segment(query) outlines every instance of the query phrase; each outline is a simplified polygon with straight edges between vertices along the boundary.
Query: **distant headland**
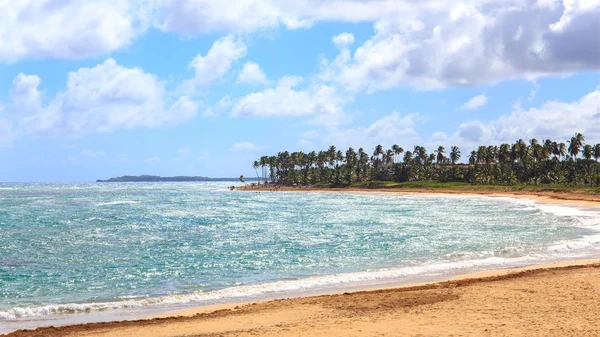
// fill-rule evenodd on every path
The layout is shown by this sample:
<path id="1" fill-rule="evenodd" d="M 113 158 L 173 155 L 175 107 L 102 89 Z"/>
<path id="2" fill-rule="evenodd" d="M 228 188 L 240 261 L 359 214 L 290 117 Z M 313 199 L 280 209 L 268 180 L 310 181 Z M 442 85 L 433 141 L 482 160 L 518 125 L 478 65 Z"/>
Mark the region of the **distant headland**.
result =
<path id="1" fill-rule="evenodd" d="M 216 182 L 235 181 L 239 181 L 239 178 L 213 178 L 197 176 L 185 176 L 165 177 L 150 175 L 130 176 L 126 175 L 126 176 L 117 177 L 106 180 L 96 180 L 96 182 Z M 253 180 L 249 178 L 248 180 Z"/>

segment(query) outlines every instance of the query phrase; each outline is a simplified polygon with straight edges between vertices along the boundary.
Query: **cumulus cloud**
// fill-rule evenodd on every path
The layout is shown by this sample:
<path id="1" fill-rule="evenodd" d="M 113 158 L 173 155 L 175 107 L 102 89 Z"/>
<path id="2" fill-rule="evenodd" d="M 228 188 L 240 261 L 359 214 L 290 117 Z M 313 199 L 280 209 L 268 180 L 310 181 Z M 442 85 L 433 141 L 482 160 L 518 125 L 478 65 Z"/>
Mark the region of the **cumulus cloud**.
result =
<path id="1" fill-rule="evenodd" d="M 343 64 L 336 63 L 332 65 L 340 84 L 353 91 L 365 91 L 370 92 L 405 86 L 426 90 L 457 86 L 472 86 L 517 78 L 533 79 L 544 76 L 559 75 L 600 68 L 600 42 L 596 32 L 600 30 L 600 0 L 554 2 L 551 7 L 547 2 L 521 1 L 514 0 L 499 2 L 483 0 L 475 1 L 450 0 L 431 7 L 429 1 L 411 2 L 401 1 L 402 7 L 411 9 L 394 18 L 389 17 L 377 19 L 375 26 L 375 35 L 358 48 Z"/>
<path id="2" fill-rule="evenodd" d="M 484 122 L 477 120 L 468 121 L 460 124 L 458 129 L 448 141 L 458 144 L 462 144 L 468 147 L 472 147 L 483 144 L 497 144 L 505 142 L 513 142 L 518 139 L 525 139 L 536 138 L 540 140 L 545 139 L 552 139 L 558 141 L 565 141 L 577 132 L 583 133 L 589 141 L 600 142 L 600 87 L 573 102 L 548 101 L 539 107 L 534 107 L 524 110 L 518 107 L 510 113 L 502 115 L 496 119 L 488 122 Z"/>
<path id="3" fill-rule="evenodd" d="M 175 32 L 188 36 L 192 36 L 214 32 L 231 32 L 236 33 L 256 31 L 279 26 L 279 11 L 270 1 L 256 0 L 243 0 L 237 1 L 233 4 L 225 1 L 207 0 L 159 0 L 155 25 L 164 31 Z"/>
<path id="4" fill-rule="evenodd" d="M 343 113 L 343 106 L 352 100 L 340 94 L 335 87 L 329 86 L 324 84 L 312 83 L 305 88 L 298 88 L 299 84 L 304 81 L 302 77 L 283 77 L 278 83 L 276 87 L 267 89 L 263 91 L 252 93 L 239 99 L 233 108 L 232 113 L 232 117 L 254 117 L 313 116 L 324 119 L 319 120 L 326 124 L 335 124 L 339 122 L 339 118 Z"/>
<path id="5" fill-rule="evenodd" d="M 239 152 L 251 152 L 260 150 L 264 148 L 265 147 L 259 146 L 257 145 L 247 141 L 243 141 L 245 142 L 237 142 L 232 145 L 230 149 L 230 151 Z"/>
<path id="6" fill-rule="evenodd" d="M 10 90 L 10 98 L 12 102 L 13 110 L 19 114 L 35 113 L 41 109 L 42 93 L 38 90 L 41 80 L 38 75 L 26 75 L 22 73 L 19 73 L 12 82 L 12 87 Z"/>
<path id="7" fill-rule="evenodd" d="M 243 67 L 242 71 L 238 76 L 236 81 L 239 85 L 241 83 L 253 85 L 263 85 L 268 83 L 267 77 L 258 64 L 254 62 L 246 62 Z"/>
<path id="8" fill-rule="evenodd" d="M 332 38 L 332 41 L 336 47 L 336 48 L 341 49 L 347 48 L 353 44 L 355 40 L 354 35 L 350 33 L 342 33 L 338 35 L 337 35 Z"/>
<path id="9" fill-rule="evenodd" d="M 306 28 L 318 22 L 374 22 L 375 34 L 345 58 L 343 64 L 333 63 L 336 81 L 351 90 L 368 92 L 406 86 L 427 90 L 452 86 L 471 86 L 517 78 L 534 79 L 538 77 L 600 69 L 600 40 L 596 37 L 600 28 L 600 0 L 508 0 L 504 1 L 484 0 L 377 0 L 303 0 L 295 1 L 273 0 L 242 0 L 231 3 L 217 0 L 43 1 L 20 1 L 0 3 L 0 62 L 10 62 L 25 58 L 83 58 L 118 50 L 127 45 L 150 25 L 185 36 L 195 36 L 217 32 L 240 35 L 283 26 L 291 29 Z M 246 47 L 239 39 L 228 36 L 216 42 L 207 55 L 199 55 L 191 64 L 197 75 L 187 84 L 195 86 L 212 84 L 228 73 L 232 63 L 246 55 Z M 351 34 L 345 33 L 334 37 L 334 43 L 344 52 L 354 42 Z"/>
<path id="10" fill-rule="evenodd" d="M 0 1 L 0 42 L 0 62 L 13 62 L 23 58 L 67 58 L 80 59 L 117 50 L 129 44 L 136 35 L 144 29 L 140 26 L 141 12 L 132 7 L 130 2 L 117 0 L 95 1 L 26 1 Z"/>
<path id="11" fill-rule="evenodd" d="M 389 0 L 370 1 L 366 0 L 336 0 L 332 1 L 310 0 L 293 1 L 279 0 L 244 0 L 236 1 L 235 6 L 223 1 L 211 0 L 157 0 L 158 5 L 155 25 L 162 30 L 191 36 L 215 32 L 247 33 L 276 28 L 282 25 L 289 29 L 309 28 L 317 21 L 333 21 L 356 22 L 371 21 L 383 17 L 392 16 L 398 7 L 396 0 Z"/>
<path id="12" fill-rule="evenodd" d="M 229 35 L 216 40 L 206 55 L 198 54 L 191 62 L 190 67 L 194 70 L 195 74 L 193 78 L 185 82 L 183 85 L 189 89 L 198 86 L 204 86 L 212 84 L 222 79 L 230 70 L 234 62 L 246 56 L 247 50 L 246 46 L 241 39 Z"/>
<path id="13" fill-rule="evenodd" d="M 362 146 L 369 154 L 371 149 L 380 144 L 388 146 L 395 144 L 402 144 L 402 146 L 409 146 L 407 144 L 418 144 L 421 140 L 414 128 L 422 119 L 420 115 L 415 113 L 411 114 L 401 114 L 394 111 L 391 114 L 384 116 L 367 126 L 341 129 L 331 129 L 321 133 L 315 131 L 311 131 L 303 133 L 298 143 L 302 148 L 314 150 L 316 145 L 318 148 L 333 145 L 341 149 L 346 149 L 351 146 L 356 150 Z"/>
<path id="14" fill-rule="evenodd" d="M 82 68 L 68 74 L 66 89 L 51 99 L 47 106 L 43 106 L 39 86 L 41 82 L 38 76 L 20 74 L 15 78 L 11 92 L 13 110 L 20 115 L 19 124 L 25 131 L 32 132 L 65 133 L 77 136 L 92 132 L 107 132 L 122 128 L 153 127 L 167 123 L 176 123 L 188 120 L 197 114 L 198 104 L 188 97 L 184 96 L 178 98 L 170 106 L 162 83 L 154 76 L 138 68 L 127 68 L 117 64 L 114 59 L 109 59 L 93 68 Z"/>
<path id="15" fill-rule="evenodd" d="M 213 106 L 206 108 L 202 114 L 202 117 L 216 117 L 218 116 L 224 111 L 232 105 L 231 96 L 227 95 L 222 98 Z"/>
<path id="16" fill-rule="evenodd" d="M 487 104 L 488 99 L 486 95 L 481 94 L 473 97 L 459 108 L 461 110 L 474 110 L 479 108 Z"/>

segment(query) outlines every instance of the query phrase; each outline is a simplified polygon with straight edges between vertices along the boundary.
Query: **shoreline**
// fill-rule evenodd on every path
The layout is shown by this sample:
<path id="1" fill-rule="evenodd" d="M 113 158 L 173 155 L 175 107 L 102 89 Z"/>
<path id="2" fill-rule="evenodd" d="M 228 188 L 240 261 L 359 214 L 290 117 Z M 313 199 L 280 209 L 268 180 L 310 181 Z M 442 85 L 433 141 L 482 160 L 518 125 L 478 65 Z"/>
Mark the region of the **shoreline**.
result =
<path id="1" fill-rule="evenodd" d="M 600 195 L 592 194 L 580 193 L 572 191 L 563 191 L 559 192 L 549 191 L 518 191 L 486 189 L 448 189 L 442 188 L 438 189 L 426 188 L 384 188 L 380 187 L 376 188 L 347 187 L 335 188 L 312 187 L 308 188 L 286 187 L 279 187 L 276 192 L 313 193 L 350 193 L 373 194 L 406 194 L 404 195 L 419 194 L 452 195 L 499 197 L 510 197 L 533 200 L 539 202 L 553 204 L 575 205 L 589 207 L 600 207 Z M 252 188 L 248 187 L 236 187 L 235 191 L 269 193 L 273 193 L 272 189 L 263 187 L 257 188 Z"/>
<path id="2" fill-rule="evenodd" d="M 594 294 L 600 295 L 600 259 L 588 259 L 556 262 L 523 267 L 479 272 L 456 276 L 443 281 L 411 284 L 404 286 L 385 287 L 366 289 L 349 292 L 333 292 L 322 295 L 208 306 L 178 311 L 137 320 L 132 320 L 45 327 L 38 328 L 34 330 L 19 330 L 0 336 L 15 337 L 44 336 L 48 337 L 67 336 L 164 336 L 211 335 L 228 336 L 248 335 L 271 336 L 279 335 L 290 336 L 311 330 L 310 316 L 314 306 L 324 306 L 326 310 L 331 303 L 343 301 L 344 309 L 348 306 L 360 306 L 366 301 L 379 319 L 384 314 L 389 314 L 390 307 L 395 305 L 385 302 L 390 296 L 409 297 L 409 303 L 398 303 L 399 314 L 405 313 L 409 316 L 419 315 L 428 310 L 432 310 L 434 304 L 456 301 L 463 295 L 471 293 L 470 288 L 493 289 L 503 283 L 516 283 L 518 288 L 533 279 L 558 284 L 550 278 L 557 276 L 564 279 L 560 286 L 572 287 L 571 282 L 585 276 L 587 281 L 594 280 Z M 339 321 L 326 315 L 324 324 L 332 324 L 332 330 L 326 333 L 317 328 L 312 335 L 317 336 L 331 335 Z M 360 309 L 357 315 L 351 315 L 352 321 L 360 321 L 363 314 Z M 450 326 L 442 325 L 438 333 L 450 331 Z M 443 309 L 449 309 L 441 307 L 442 311 L 434 311 L 437 318 L 444 315 Z M 535 293 L 539 290 L 523 288 L 524 293 Z M 392 328 L 390 335 L 401 332 Z M 354 335 L 361 336 L 360 330 L 356 330 Z M 501 330 L 498 335 L 505 335 L 507 331 Z M 387 322 L 393 321 L 393 317 L 386 317 Z M 581 298 L 591 298 L 585 294 L 581 294 Z M 293 325 L 294 329 L 280 328 Z M 412 327 L 421 332 L 422 327 Z M 595 297 L 591 296 L 592 301 L 597 302 Z M 324 312 L 331 314 L 328 309 Z M 574 302 L 570 299 L 566 302 Z"/>
<path id="3" fill-rule="evenodd" d="M 600 268 L 600 258 L 594 259 L 559 261 L 548 263 L 537 264 L 521 267 L 483 271 L 461 274 L 440 280 L 429 282 L 420 282 L 403 285 L 380 286 L 366 287 L 349 291 L 335 291 L 317 295 L 294 296 L 283 299 L 265 300 L 250 302 L 240 302 L 227 304 L 215 305 L 188 309 L 147 317 L 146 320 L 161 319 L 165 319 L 173 317 L 192 317 L 200 314 L 204 314 L 222 310 L 233 309 L 236 307 L 254 305 L 254 303 L 263 303 L 293 299 L 306 298 L 316 298 L 324 296 L 336 296 L 351 293 L 364 293 L 393 290 L 397 290 L 408 291 L 418 289 L 426 289 L 438 287 L 443 287 L 457 282 L 461 284 L 475 282 L 490 282 L 507 278 L 517 277 L 530 272 L 536 272 L 557 269 L 588 268 L 586 267 Z"/>
<path id="4" fill-rule="evenodd" d="M 236 322 L 240 312 L 250 315 L 256 319 L 260 319 L 262 310 L 255 307 L 288 305 L 293 308 L 298 301 L 320 301 L 338 296 L 366 296 L 366 300 L 382 292 L 400 292 L 427 291 L 485 284 L 518 279 L 547 272 L 557 272 L 569 274 L 574 271 L 593 269 L 600 275 L 600 259 L 589 259 L 587 260 L 570 260 L 531 265 L 523 267 L 492 270 L 445 277 L 438 281 L 402 285 L 398 282 L 371 286 L 365 285 L 345 288 L 340 286 L 338 291 L 316 292 L 308 292 L 283 299 L 270 299 L 253 302 L 235 302 L 228 304 L 212 305 L 174 311 L 168 309 L 165 314 L 157 314 L 141 319 L 95 323 L 89 323 L 66 325 L 59 327 L 43 327 L 32 330 L 19 330 L 1 336 L 61 336 L 65 335 L 80 336 L 109 336 L 113 335 L 154 336 L 153 331 L 158 327 L 174 332 L 159 335 L 162 336 L 182 336 L 188 334 L 208 333 L 222 335 L 237 335 L 237 330 L 227 330 L 229 324 Z M 512 197 L 528 199 L 543 203 L 596 207 L 600 206 L 600 197 L 591 196 L 587 199 L 582 199 L 575 193 L 560 193 L 558 197 L 555 192 L 539 193 L 523 192 L 469 191 L 420 189 L 414 190 L 381 188 L 377 189 L 351 188 L 336 189 L 328 188 L 320 188 L 302 189 L 285 187 L 278 190 L 282 192 L 354 193 L 430 194 L 442 194 L 495 197 Z M 224 325 L 213 326 L 209 332 L 205 328 L 205 320 L 215 320 L 225 321 Z M 186 325 L 185 331 L 179 330 L 180 325 Z M 600 278 L 599 276 L 598 294 L 600 297 Z M 287 316 L 280 318 L 282 322 L 286 322 Z M 263 190 L 248 190 L 247 191 L 263 192 Z M 274 334 L 259 334 L 269 336 Z"/>

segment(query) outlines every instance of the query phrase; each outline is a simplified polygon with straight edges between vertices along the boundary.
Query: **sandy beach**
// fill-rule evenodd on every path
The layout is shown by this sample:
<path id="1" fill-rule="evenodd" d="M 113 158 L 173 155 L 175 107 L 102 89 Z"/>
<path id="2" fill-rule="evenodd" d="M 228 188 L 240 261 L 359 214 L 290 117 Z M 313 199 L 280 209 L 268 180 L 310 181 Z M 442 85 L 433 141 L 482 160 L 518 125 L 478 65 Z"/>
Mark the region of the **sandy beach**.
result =
<path id="1" fill-rule="evenodd" d="M 515 270 L 484 273 L 443 282 L 407 287 L 281 300 L 207 308 L 182 312 L 173 317 L 124 322 L 88 324 L 53 328 L 41 328 L 34 331 L 18 331 L 8 335 L 12 337 L 31 336 L 53 337 L 58 336 L 139 336 L 143 337 L 158 336 L 166 337 L 185 336 L 595 336 L 600 334 L 600 260 L 545 265 Z"/>
<path id="2" fill-rule="evenodd" d="M 448 189 L 422 189 L 390 188 L 356 188 L 352 187 L 336 188 L 321 188 L 315 187 L 307 188 L 281 187 L 276 191 L 280 192 L 315 193 L 379 193 L 402 194 L 436 194 L 474 196 L 503 197 L 510 197 L 534 200 L 541 203 L 574 205 L 594 207 L 600 207 L 600 195 L 594 194 L 581 193 L 576 191 L 563 191 L 559 192 L 549 191 L 514 191 L 508 190 L 504 191 L 494 190 L 464 189 L 466 190 Z M 269 188 L 248 186 L 239 188 L 237 190 L 249 192 L 258 192 L 263 193 L 273 191 Z"/>
<path id="3" fill-rule="evenodd" d="M 267 301 L 200 308 L 143 320 L 41 328 L 31 331 L 17 331 L 5 336 L 92 336 L 96 337 L 109 336 L 294 336 L 597 336 L 600 332 L 600 260 L 565 262 L 467 275 L 447 281 L 402 287 Z M 483 192 L 379 190 L 349 189 L 338 190 L 322 189 L 281 189 L 297 191 L 372 193 L 443 193 L 527 198 L 546 203 L 573 204 L 583 206 L 600 206 L 600 198 L 592 195 L 559 194 L 553 193 Z"/>

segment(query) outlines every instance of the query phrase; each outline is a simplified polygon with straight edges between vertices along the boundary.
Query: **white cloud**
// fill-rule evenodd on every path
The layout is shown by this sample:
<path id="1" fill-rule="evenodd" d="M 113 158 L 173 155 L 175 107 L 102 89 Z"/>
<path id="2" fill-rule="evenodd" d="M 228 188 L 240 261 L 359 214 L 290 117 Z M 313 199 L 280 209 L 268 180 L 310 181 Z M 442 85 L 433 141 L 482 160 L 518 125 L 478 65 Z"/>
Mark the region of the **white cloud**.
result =
<path id="1" fill-rule="evenodd" d="M 488 100 L 487 96 L 483 94 L 481 94 L 473 97 L 459 108 L 461 110 L 474 110 L 486 105 Z"/>
<path id="2" fill-rule="evenodd" d="M 236 83 L 243 83 L 253 85 L 263 85 L 268 83 L 268 80 L 265 74 L 257 63 L 253 62 L 246 62 L 244 65 L 242 70 L 237 79 Z"/>
<path id="3" fill-rule="evenodd" d="M 474 120 L 461 123 L 458 129 L 448 141 L 452 143 L 461 144 L 467 147 L 475 147 L 482 144 L 497 144 L 505 142 L 513 142 L 518 139 L 526 139 L 535 138 L 539 140 L 550 139 L 557 141 L 565 141 L 577 132 L 583 133 L 589 142 L 600 142 L 600 87 L 594 91 L 587 94 L 578 100 L 571 103 L 555 101 L 546 102 L 541 106 L 523 110 L 517 107 L 511 113 L 502 115 L 497 119 L 487 122 L 482 122 L 478 120 Z"/>
<path id="4" fill-rule="evenodd" d="M 338 124 L 343 116 L 343 106 L 351 101 L 351 98 L 346 97 L 339 93 L 335 87 L 330 86 L 323 84 L 313 83 L 302 89 L 295 89 L 303 80 L 301 77 L 283 77 L 278 83 L 275 88 L 270 88 L 260 92 L 252 93 L 243 97 L 237 101 L 232 111 L 232 117 L 264 117 L 301 116 L 313 116 L 317 119 L 312 120 L 319 124 L 326 124 L 333 125 Z"/>
<path id="5" fill-rule="evenodd" d="M 342 33 L 338 35 L 337 35 L 332 38 L 332 41 L 336 47 L 336 48 L 341 49 L 347 48 L 353 44 L 355 40 L 354 35 L 350 33 Z"/>
<path id="6" fill-rule="evenodd" d="M 474 143 L 486 140 L 492 139 L 494 132 L 493 126 L 486 125 L 476 119 L 475 121 L 470 121 L 460 124 L 458 132 L 458 136 L 466 140 Z"/>
<path id="7" fill-rule="evenodd" d="M 356 127 L 344 129 L 331 129 L 321 134 L 313 131 L 303 133 L 298 143 L 303 148 L 309 150 L 308 145 L 314 145 L 311 150 L 315 150 L 314 143 L 320 148 L 325 146 L 334 145 L 340 149 L 346 149 L 351 146 L 356 150 L 362 146 L 370 155 L 372 148 L 379 144 L 390 146 L 394 144 L 401 144 L 401 146 L 409 146 L 407 144 L 417 144 L 421 140 L 414 128 L 418 122 L 423 119 L 417 114 L 410 114 L 402 115 L 396 111 L 390 114 L 382 117 L 366 127 Z"/>
<path id="8" fill-rule="evenodd" d="M 261 30 L 275 27 L 279 25 L 279 11 L 271 1 L 257 0 L 239 0 L 234 3 L 215 0 L 158 0 L 159 4 L 155 23 L 162 31 L 175 32 L 187 36 L 192 36 L 215 32 L 237 33 Z"/>
<path id="9" fill-rule="evenodd" d="M 352 91 L 374 91 L 406 86 L 427 90 L 452 86 L 470 86 L 518 78 L 534 79 L 540 77 L 600 69 L 600 40 L 596 37 L 600 28 L 600 0 L 508 0 L 504 1 L 486 0 L 377 0 L 303 0 L 295 1 L 273 0 L 241 0 L 234 3 L 214 0 L 133 0 L 29 1 L 21 0 L 0 2 L 0 62 L 10 62 L 25 58 L 85 58 L 108 53 L 125 47 L 151 24 L 162 30 L 185 36 L 194 36 L 217 32 L 240 35 L 284 26 L 290 29 L 306 28 L 318 22 L 374 22 L 375 34 L 333 69 L 336 81 Z M 194 79 L 188 82 L 188 88 L 215 83 L 228 73 L 232 63 L 246 55 L 246 46 L 238 39 L 228 36 L 219 40 L 205 56 L 199 55 L 190 65 L 196 72 Z M 353 39 L 351 34 L 345 33 L 334 38 L 336 45 L 345 51 Z"/>
<path id="10" fill-rule="evenodd" d="M 212 32 L 241 33 L 247 33 L 277 28 L 282 25 L 289 29 L 307 28 L 320 21 L 333 22 L 360 22 L 373 21 L 384 18 L 398 18 L 407 13 L 411 13 L 415 6 L 408 0 L 333 0 L 329 1 L 315 0 L 301 0 L 297 1 L 277 0 L 237 0 L 234 7 L 231 3 L 215 0 L 157 0 L 157 7 L 156 26 L 165 31 L 174 32 L 185 35 L 199 35 Z M 430 6 L 436 2 L 429 0 L 424 2 L 426 6 Z"/>
<path id="11" fill-rule="evenodd" d="M 197 113 L 198 104 L 185 96 L 179 98 L 169 106 L 163 85 L 156 77 L 138 68 L 126 68 L 117 64 L 112 58 L 92 68 L 82 68 L 68 74 L 66 90 L 57 94 L 46 107 L 42 106 L 41 95 L 38 89 L 40 81 L 38 76 L 19 74 L 15 79 L 11 93 L 13 101 L 12 108 L 24 114 L 19 123 L 25 131 L 34 132 L 65 133 L 76 136 L 91 132 L 106 132 L 121 128 L 152 127 L 167 123 L 176 123 L 192 119 Z"/>
<path id="12" fill-rule="evenodd" d="M 194 68 L 195 75 L 192 79 L 188 80 L 183 84 L 189 91 L 197 86 L 204 86 L 212 84 L 222 79 L 230 70 L 234 62 L 246 56 L 247 49 L 244 43 L 239 38 L 229 35 L 215 41 L 211 48 L 206 55 L 198 54 L 190 64 L 190 68 Z"/>
<path id="13" fill-rule="evenodd" d="M 70 58 L 79 59 L 110 52 L 121 48 L 129 44 L 136 35 L 143 30 L 141 23 L 141 11 L 136 11 L 129 2 L 116 0 L 94 1 L 85 0 L 79 1 L 0 1 L 0 58 L 0 62 L 13 62 L 23 58 Z"/>
<path id="14" fill-rule="evenodd" d="M 232 145 L 230 149 L 230 151 L 239 152 L 251 152 L 260 150 L 264 148 L 265 147 L 259 146 L 257 145 L 247 141 L 243 142 L 237 142 Z"/>
<path id="15" fill-rule="evenodd" d="M 43 94 L 37 90 L 42 80 L 36 75 L 26 75 L 20 72 L 13 81 L 11 90 L 10 91 L 10 98 L 12 102 L 12 106 L 14 111 L 19 114 L 35 113 L 41 109 L 41 102 Z"/>
<path id="16" fill-rule="evenodd" d="M 229 95 L 227 95 L 222 98 L 213 106 L 206 108 L 202 114 L 202 117 L 216 117 L 218 116 L 224 111 L 232 105 L 232 103 L 231 99 Z"/>
<path id="17" fill-rule="evenodd" d="M 500 2 L 484 0 L 463 1 L 451 0 L 443 2 L 421 1 L 417 2 L 399 1 L 400 13 L 394 17 L 380 17 L 375 24 L 376 34 L 356 49 L 353 55 L 344 58 L 345 63 L 334 62 L 328 71 L 336 75 L 331 77 L 350 90 L 370 92 L 405 86 L 426 90 L 457 86 L 472 86 L 517 78 L 533 79 L 545 76 L 560 75 L 600 68 L 600 41 L 596 33 L 600 28 L 600 1 L 567 1 L 559 5 L 551 6 L 514 0 Z"/>

